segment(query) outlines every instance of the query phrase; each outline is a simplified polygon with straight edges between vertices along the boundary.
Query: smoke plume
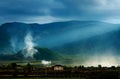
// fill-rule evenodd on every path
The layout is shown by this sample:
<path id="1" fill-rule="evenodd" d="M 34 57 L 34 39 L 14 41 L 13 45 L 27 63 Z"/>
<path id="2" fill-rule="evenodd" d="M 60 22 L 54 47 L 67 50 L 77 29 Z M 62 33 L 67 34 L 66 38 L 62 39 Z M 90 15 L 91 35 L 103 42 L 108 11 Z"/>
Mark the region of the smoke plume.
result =
<path id="1" fill-rule="evenodd" d="M 51 64 L 51 61 L 42 60 L 41 62 L 43 65 L 47 65 Z"/>
<path id="2" fill-rule="evenodd" d="M 33 38 L 30 32 L 28 32 L 24 40 L 25 44 L 26 52 L 24 54 L 25 58 L 30 58 L 28 57 L 33 58 L 34 54 L 38 51 L 35 49 L 34 48 L 35 44 L 33 42 Z"/>

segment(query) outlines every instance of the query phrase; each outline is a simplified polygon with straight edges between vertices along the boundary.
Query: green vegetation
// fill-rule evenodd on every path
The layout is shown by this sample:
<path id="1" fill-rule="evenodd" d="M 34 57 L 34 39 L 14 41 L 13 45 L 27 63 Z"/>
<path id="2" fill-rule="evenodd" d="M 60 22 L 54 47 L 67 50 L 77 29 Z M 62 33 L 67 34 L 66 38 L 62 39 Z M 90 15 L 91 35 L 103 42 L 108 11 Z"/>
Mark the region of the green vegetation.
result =
<path id="1" fill-rule="evenodd" d="M 63 55 L 57 52 L 55 52 L 47 48 L 33 47 L 37 50 L 39 51 L 34 55 L 34 58 L 37 60 L 45 60 L 43 59 L 48 60 L 59 60 L 64 59 Z"/>
<path id="2" fill-rule="evenodd" d="M 37 50 L 37 51 L 33 56 L 33 58 L 29 57 L 28 58 L 27 60 L 24 56 L 26 52 L 27 54 L 27 49 L 23 49 L 19 51 L 15 54 L 0 54 L 0 60 L 3 61 L 18 61 L 31 60 L 51 60 L 51 61 L 64 59 L 64 55 L 61 54 L 57 52 L 55 52 L 47 48 L 35 47 L 33 48 Z"/>
<path id="3" fill-rule="evenodd" d="M 1 78 L 4 79 L 86 79 L 84 78 L 41 78 L 35 77 L 37 78 Z"/>

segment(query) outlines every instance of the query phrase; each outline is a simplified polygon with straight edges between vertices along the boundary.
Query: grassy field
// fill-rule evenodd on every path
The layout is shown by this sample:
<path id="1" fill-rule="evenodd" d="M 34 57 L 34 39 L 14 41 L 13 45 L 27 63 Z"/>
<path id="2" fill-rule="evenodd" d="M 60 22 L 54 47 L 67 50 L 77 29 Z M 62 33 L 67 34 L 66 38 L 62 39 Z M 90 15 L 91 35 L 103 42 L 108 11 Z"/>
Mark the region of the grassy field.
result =
<path id="1" fill-rule="evenodd" d="M 83 78 L 1 78 L 4 79 L 85 79 Z"/>

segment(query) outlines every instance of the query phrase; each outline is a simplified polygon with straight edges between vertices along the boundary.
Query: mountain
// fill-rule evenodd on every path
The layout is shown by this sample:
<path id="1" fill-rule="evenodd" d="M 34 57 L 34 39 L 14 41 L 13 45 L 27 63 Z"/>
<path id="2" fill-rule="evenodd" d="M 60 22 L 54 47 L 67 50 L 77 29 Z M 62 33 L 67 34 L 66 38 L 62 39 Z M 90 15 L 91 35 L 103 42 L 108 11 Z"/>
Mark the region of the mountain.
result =
<path id="1" fill-rule="evenodd" d="M 93 21 L 68 21 L 64 22 L 59 22 L 44 24 L 29 24 L 17 22 L 7 23 L 1 25 L 0 28 L 0 52 L 1 54 L 5 53 L 9 53 L 10 54 L 14 53 L 14 54 L 21 50 L 23 50 L 26 46 L 25 39 L 28 34 L 29 33 L 30 33 L 32 40 L 35 46 L 38 46 L 42 48 L 48 48 L 53 51 L 58 52 L 59 54 L 71 56 L 69 57 L 74 58 L 72 57 L 77 58 L 74 56 L 79 56 L 79 58 L 84 59 L 89 55 L 91 56 L 95 54 L 106 54 L 110 52 L 112 54 L 118 55 L 119 57 L 120 53 L 120 41 L 119 43 L 120 37 L 120 24 L 112 24 L 103 22 Z M 44 55 L 46 56 L 45 59 L 49 58 L 49 54 Z M 36 56 L 37 60 L 38 59 L 43 57 Z M 45 54 L 44 52 L 43 55 Z M 41 48 L 40 50 L 42 50 Z"/>
<path id="2" fill-rule="evenodd" d="M 58 22 L 47 24 L 28 24 L 16 22 L 10 23 L 6 23 L 1 25 L 0 28 L 0 44 L 2 44 L 2 46 L 0 46 L 0 47 L 2 51 L 0 52 L 5 53 L 5 52 L 7 53 L 19 51 L 21 49 L 22 49 L 25 44 L 24 43 L 24 39 L 28 32 L 32 32 L 31 33 L 33 37 L 35 42 L 39 45 L 43 47 L 47 47 L 52 48 L 50 47 L 56 46 L 57 42 L 55 45 L 54 41 L 58 42 L 56 38 L 60 36 L 61 38 L 59 39 L 62 39 L 63 32 L 64 33 L 71 30 L 76 29 L 83 28 L 83 27 L 88 25 L 93 22 L 75 21 L 69 21 L 67 22 Z M 8 50 L 9 48 L 10 52 L 6 50 Z"/>
<path id="3" fill-rule="evenodd" d="M 64 59 L 64 58 L 65 57 L 60 54 L 56 52 L 54 52 L 47 48 L 34 47 L 35 51 L 36 49 L 37 51 L 33 56 L 33 58 L 25 58 L 24 54 L 28 52 L 24 52 L 24 53 L 22 52 L 28 50 L 26 49 L 20 50 L 18 53 L 14 54 L 1 54 L 0 56 L 0 60 L 44 60 L 53 61 L 57 60 Z"/>

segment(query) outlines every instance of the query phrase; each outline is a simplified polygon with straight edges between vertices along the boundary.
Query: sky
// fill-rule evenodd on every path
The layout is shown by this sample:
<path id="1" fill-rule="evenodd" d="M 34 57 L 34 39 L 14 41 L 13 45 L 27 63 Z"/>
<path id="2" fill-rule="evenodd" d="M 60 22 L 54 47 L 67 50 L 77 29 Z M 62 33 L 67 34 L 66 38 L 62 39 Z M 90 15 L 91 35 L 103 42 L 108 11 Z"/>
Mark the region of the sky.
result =
<path id="1" fill-rule="evenodd" d="M 102 21 L 112 23 L 120 23 L 120 0 L 0 0 L 0 24 L 8 22 L 12 22 L 16 21 L 17 22 L 34 23 L 39 23 L 44 24 L 42 23 L 47 23 L 59 21 L 77 20 L 89 20 Z"/>

